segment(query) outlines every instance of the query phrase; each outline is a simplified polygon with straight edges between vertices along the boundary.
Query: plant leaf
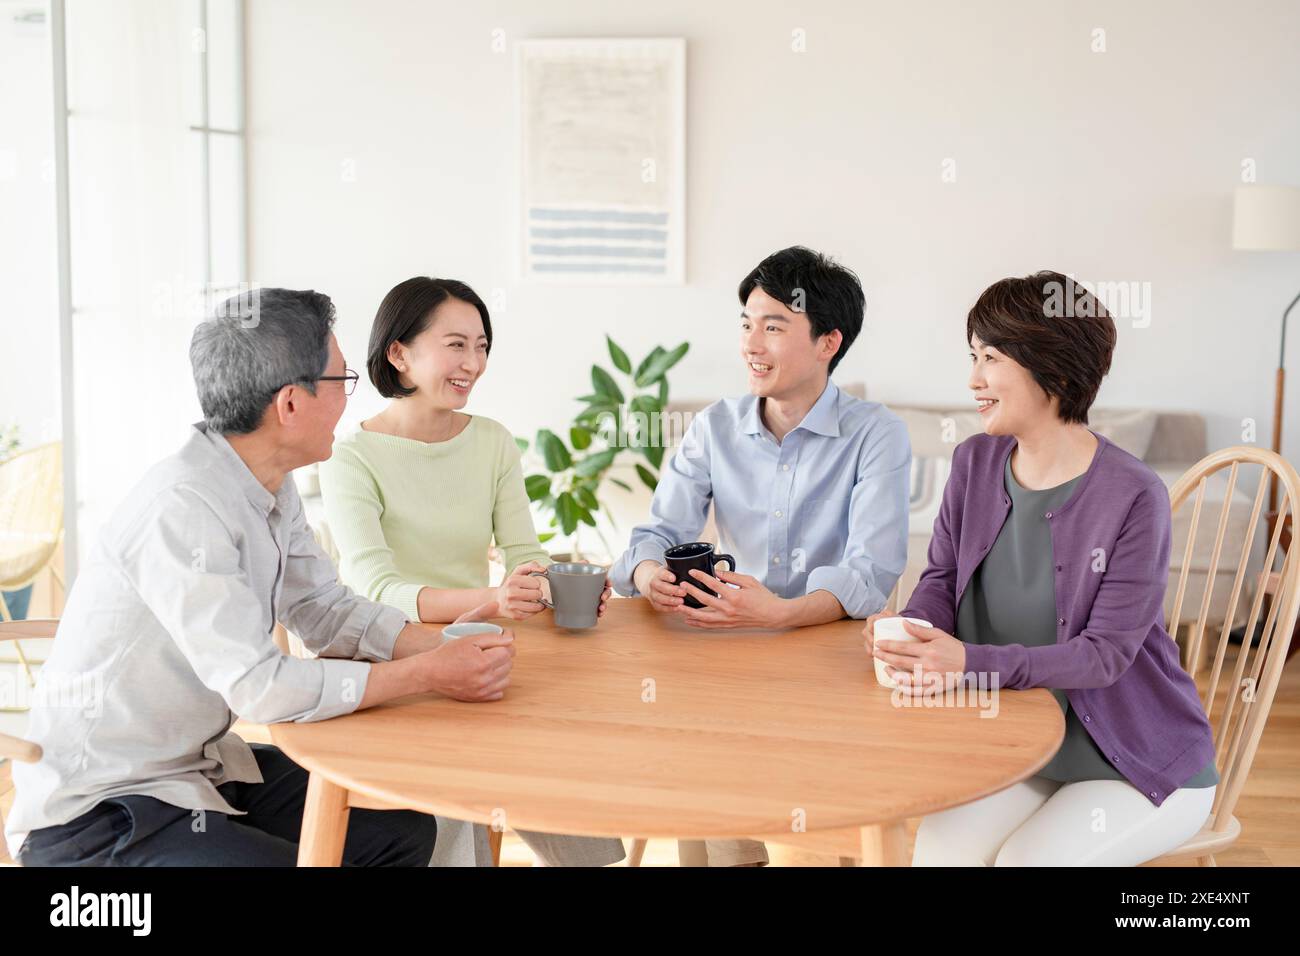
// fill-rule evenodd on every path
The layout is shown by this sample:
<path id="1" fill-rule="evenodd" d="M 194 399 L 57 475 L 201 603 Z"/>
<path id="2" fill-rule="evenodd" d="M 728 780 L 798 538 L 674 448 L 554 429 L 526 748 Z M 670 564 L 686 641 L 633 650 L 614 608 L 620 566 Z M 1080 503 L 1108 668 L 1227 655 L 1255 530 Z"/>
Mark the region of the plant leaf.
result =
<path id="1" fill-rule="evenodd" d="M 689 350 L 689 342 L 684 342 L 669 352 L 661 351 L 659 355 L 655 356 L 645 364 L 643 370 L 638 370 L 636 381 L 637 387 L 645 387 L 657 381 L 683 357 Z"/>
<path id="2" fill-rule="evenodd" d="M 610 477 L 608 480 L 612 483 L 620 487 L 626 491 L 631 492 L 632 490 L 631 486 L 620 479 Z"/>
<path id="3" fill-rule="evenodd" d="M 661 346 L 655 346 L 652 350 L 638 366 L 634 376 L 634 381 L 637 387 L 645 387 L 653 379 L 648 379 L 645 374 L 647 370 L 651 365 L 664 351 Z"/>
<path id="4" fill-rule="evenodd" d="M 617 383 L 610 374 L 598 365 L 593 365 L 591 369 L 591 380 L 596 393 L 608 400 L 614 400 L 617 404 L 621 404 L 625 401 L 623 394 Z"/>
<path id="5" fill-rule="evenodd" d="M 649 489 L 653 491 L 657 489 L 657 480 L 656 476 L 642 465 L 637 463 L 635 467 L 638 474 L 642 481 Z"/>
<path id="6" fill-rule="evenodd" d="M 607 336 L 607 343 L 610 356 L 616 368 L 625 374 L 631 374 L 631 363 L 626 353 L 612 339 L 608 334 Z"/>
<path id="7" fill-rule="evenodd" d="M 579 507 L 569 492 L 562 492 L 557 499 L 557 514 L 563 534 L 570 535 L 576 528 L 579 520 L 578 513 Z"/>
<path id="8" fill-rule="evenodd" d="M 546 532 L 538 535 L 539 543 L 545 543 L 556 536 L 556 532 Z"/>
<path id="9" fill-rule="evenodd" d="M 662 465 L 664 450 L 662 446 L 650 444 L 643 449 L 643 452 L 648 461 L 658 470 Z"/>
<path id="10" fill-rule="evenodd" d="M 525 480 L 525 487 L 529 500 L 534 502 L 544 498 L 549 494 L 552 479 L 547 475 L 536 474 L 528 476 Z"/>
<path id="11" fill-rule="evenodd" d="M 592 478 L 603 472 L 611 466 L 617 454 L 618 449 L 607 449 L 589 455 L 579 461 L 575 467 L 575 473 L 579 476 L 585 478 Z"/>
<path id="12" fill-rule="evenodd" d="M 521 454 L 527 452 L 530 444 L 528 440 L 516 436 L 514 440 Z"/>
<path id="13" fill-rule="evenodd" d="M 574 449 L 579 451 L 584 450 L 590 446 L 592 441 L 592 432 L 588 429 L 579 425 L 576 425 L 570 428 L 570 441 Z"/>
<path id="14" fill-rule="evenodd" d="M 563 471 L 572 466 L 572 460 L 568 450 L 561 439 L 548 429 L 540 429 L 537 434 L 537 444 L 542 453 L 547 469 L 553 472 Z"/>
<path id="15" fill-rule="evenodd" d="M 599 504 L 591 489 L 582 485 L 574 487 L 574 496 L 578 503 L 588 510 L 591 511 L 599 510 Z"/>

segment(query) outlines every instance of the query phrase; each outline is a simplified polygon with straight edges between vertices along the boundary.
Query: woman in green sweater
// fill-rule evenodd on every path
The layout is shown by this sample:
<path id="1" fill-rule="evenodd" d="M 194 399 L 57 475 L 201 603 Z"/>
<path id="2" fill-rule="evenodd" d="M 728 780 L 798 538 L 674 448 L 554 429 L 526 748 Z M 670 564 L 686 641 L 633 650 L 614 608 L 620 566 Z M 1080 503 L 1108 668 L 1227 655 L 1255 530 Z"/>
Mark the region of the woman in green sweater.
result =
<path id="1" fill-rule="evenodd" d="M 401 609 L 412 621 L 445 622 L 481 605 L 496 603 L 499 615 L 520 620 L 542 610 L 540 578 L 527 575 L 549 564 L 532 523 L 517 447 L 509 430 L 492 419 L 460 412 L 485 369 L 493 338 L 487 306 L 469 286 L 456 280 L 414 277 L 394 287 L 380 305 L 371 332 L 367 362 L 368 376 L 380 394 L 391 400 L 386 409 L 336 441 L 332 457 L 319 467 L 327 524 L 339 551 L 341 580 L 366 597 Z M 624 858 L 621 840 L 519 833 L 547 865 L 602 865 Z M 485 857 L 486 830 L 441 818 L 434 864 L 471 865 Z M 499 587 L 489 587 L 488 549 L 494 539 L 507 571 Z M 608 583 L 599 610 L 604 614 Z"/>

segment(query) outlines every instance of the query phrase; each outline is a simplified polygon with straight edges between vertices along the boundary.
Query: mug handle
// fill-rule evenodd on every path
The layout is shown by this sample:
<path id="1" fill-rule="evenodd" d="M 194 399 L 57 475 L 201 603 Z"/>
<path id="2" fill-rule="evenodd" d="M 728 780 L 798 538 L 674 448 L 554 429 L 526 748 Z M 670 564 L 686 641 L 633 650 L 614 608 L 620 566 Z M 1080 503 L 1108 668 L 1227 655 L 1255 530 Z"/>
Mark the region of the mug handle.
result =
<path id="1" fill-rule="evenodd" d="M 526 573 L 527 576 L 539 576 L 547 578 L 549 584 L 549 575 L 547 570 L 534 570 Z M 545 607 L 554 610 L 554 604 L 539 595 L 538 601 Z"/>
<path id="2" fill-rule="evenodd" d="M 728 569 L 730 573 L 736 573 L 736 563 L 734 557 L 728 554 L 714 554 L 712 564 L 714 567 L 722 561 L 726 561 L 728 565 Z"/>

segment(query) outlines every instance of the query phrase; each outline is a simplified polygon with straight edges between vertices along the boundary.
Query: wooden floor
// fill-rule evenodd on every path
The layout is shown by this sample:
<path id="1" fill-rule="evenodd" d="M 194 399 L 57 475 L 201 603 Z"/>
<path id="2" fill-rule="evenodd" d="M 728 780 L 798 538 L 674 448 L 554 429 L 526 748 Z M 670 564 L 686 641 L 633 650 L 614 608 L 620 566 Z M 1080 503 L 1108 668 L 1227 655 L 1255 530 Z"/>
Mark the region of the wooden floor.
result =
<path id="1" fill-rule="evenodd" d="M 1236 811 L 1244 832 L 1236 844 L 1216 857 L 1219 866 L 1300 866 L 1300 655 L 1286 666 L 1251 773 Z M 836 866 L 837 859 L 770 845 L 771 866 Z M 650 840 L 642 866 L 677 866 L 677 846 L 673 840 Z M 507 833 L 503 842 L 501 862 L 506 866 L 533 866 L 533 853 L 512 833 Z M 14 797 L 7 764 L 0 762 L 0 816 L 6 815 Z M 269 741 L 264 728 L 250 725 L 238 728 L 245 739 Z M 919 820 L 908 821 L 909 854 Z M 11 862 L 0 840 L 0 864 Z M 1192 859 L 1173 861 L 1167 865 L 1192 865 Z M 1203 674 L 1197 681 L 1204 693 L 1207 678 Z M 1227 655 L 1232 658 L 1235 647 Z"/>

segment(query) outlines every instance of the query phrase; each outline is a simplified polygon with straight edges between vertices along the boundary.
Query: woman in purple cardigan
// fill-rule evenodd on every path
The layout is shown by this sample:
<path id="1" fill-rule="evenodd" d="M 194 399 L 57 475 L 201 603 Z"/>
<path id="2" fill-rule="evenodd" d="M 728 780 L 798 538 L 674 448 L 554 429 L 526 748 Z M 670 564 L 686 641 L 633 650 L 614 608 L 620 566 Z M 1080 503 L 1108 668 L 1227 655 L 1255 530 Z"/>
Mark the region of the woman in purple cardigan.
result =
<path id="1" fill-rule="evenodd" d="M 1212 734 L 1193 681 L 1180 666 L 1177 646 L 1163 627 L 1163 599 L 1169 574 L 1171 515 L 1167 488 L 1148 466 L 1087 427 L 1087 413 L 1110 366 L 1116 335 L 1114 321 L 1090 292 L 1060 273 L 1044 272 L 1023 279 L 1005 279 L 985 290 L 967 317 L 967 335 L 973 364 L 969 382 L 986 432 L 958 444 L 929 549 L 927 566 L 901 615 L 929 620 L 934 627 L 905 626 L 913 642 L 872 640 L 873 616 L 864 630 L 868 652 L 885 662 L 898 683 L 918 689 L 986 673 L 992 687 L 1050 689 L 1065 713 L 1064 744 L 1038 775 L 979 801 L 924 817 L 917 836 L 913 865 L 1136 865 L 1177 847 L 1205 824 L 1218 782 Z"/>

